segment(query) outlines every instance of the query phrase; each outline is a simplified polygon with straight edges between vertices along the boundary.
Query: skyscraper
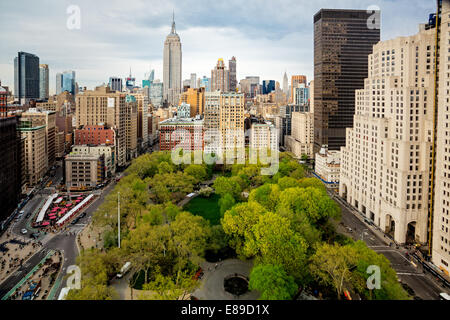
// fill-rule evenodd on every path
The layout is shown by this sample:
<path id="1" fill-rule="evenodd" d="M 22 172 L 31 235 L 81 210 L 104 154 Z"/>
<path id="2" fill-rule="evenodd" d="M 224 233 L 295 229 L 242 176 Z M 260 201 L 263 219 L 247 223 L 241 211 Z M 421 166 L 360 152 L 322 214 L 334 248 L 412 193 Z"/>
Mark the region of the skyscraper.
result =
<path id="1" fill-rule="evenodd" d="M 116 77 L 110 77 L 109 80 L 109 86 L 112 91 L 117 91 L 121 92 L 123 89 L 122 78 Z"/>
<path id="2" fill-rule="evenodd" d="M 338 150 L 345 145 L 346 137 L 346 128 L 353 128 L 353 116 L 355 112 L 355 90 L 364 88 L 364 80 L 368 74 L 368 56 L 372 51 L 372 47 L 380 41 L 380 27 L 368 25 L 372 18 L 372 12 L 364 10 L 341 10 L 321 9 L 314 17 L 314 68 L 315 90 L 315 151 L 319 151 L 322 145 L 328 145 L 329 150 Z M 376 11 L 376 18 L 379 19 L 379 11 Z M 292 83 L 292 89 L 296 85 Z"/>
<path id="3" fill-rule="evenodd" d="M 39 65 L 39 57 L 33 54 L 28 53 L 24 52 L 19 52 L 17 56 L 14 61 L 15 79 L 15 90 L 14 92 L 15 98 L 19 98 L 22 103 L 26 103 L 33 99 L 38 99 L 40 94 L 39 85 L 40 78 Z"/>
<path id="4" fill-rule="evenodd" d="M 237 84 L 237 73 L 236 58 L 233 56 L 229 62 L 229 90 L 232 92 L 236 92 Z"/>
<path id="5" fill-rule="evenodd" d="M 62 73 L 57 73 L 56 78 L 56 83 L 55 87 L 56 95 L 58 95 L 62 93 L 62 89 L 63 77 Z"/>
<path id="6" fill-rule="evenodd" d="M 170 104 L 174 105 L 178 103 L 180 93 L 182 92 L 182 46 L 179 35 L 176 32 L 175 20 L 173 15 L 173 19 L 171 33 L 167 36 L 164 44 L 163 65 L 163 76 L 164 98 Z"/>
<path id="7" fill-rule="evenodd" d="M 262 94 L 268 94 L 275 90 L 275 80 L 263 80 Z"/>
<path id="8" fill-rule="evenodd" d="M 224 63 L 224 59 L 220 58 L 217 63 L 216 67 L 211 71 L 211 91 L 215 91 L 219 90 L 222 92 L 228 92 L 229 90 L 229 72 Z"/>
<path id="9" fill-rule="evenodd" d="M 195 73 L 191 73 L 190 84 L 190 88 L 195 89 L 196 87 L 197 81 L 197 77 Z"/>
<path id="10" fill-rule="evenodd" d="M 42 100 L 48 100 L 49 96 L 49 69 L 47 64 L 41 64 L 39 67 L 40 83 L 39 85 L 40 89 L 40 93 L 39 98 Z"/>
<path id="11" fill-rule="evenodd" d="M 283 91 L 287 96 L 289 99 L 289 86 L 287 73 L 285 71 L 283 79 Z"/>
<path id="12" fill-rule="evenodd" d="M 434 39 L 438 41 L 429 48 L 439 48 L 440 52 L 436 54 L 436 70 L 434 98 L 429 99 L 429 104 L 432 104 L 434 99 L 433 127 L 434 135 L 432 151 L 432 157 L 431 184 L 432 196 L 430 200 L 429 236 L 430 244 L 429 249 L 432 256 L 432 262 L 448 276 L 450 272 L 450 224 L 449 219 L 450 183 L 449 184 L 450 170 L 449 143 L 448 138 L 450 134 L 450 113 L 448 103 L 448 92 L 450 77 L 448 70 L 448 58 L 450 47 L 448 40 L 448 35 L 450 31 L 450 0 L 437 0 L 437 15 L 435 18 L 436 32 Z M 433 24 L 432 18 L 429 24 Z"/>
<path id="13" fill-rule="evenodd" d="M 303 84 L 307 85 L 307 79 L 305 75 L 293 75 L 291 80 L 291 84 L 289 101 L 292 103 L 294 102 L 294 88 L 297 88 L 299 84 Z"/>
<path id="14" fill-rule="evenodd" d="M 131 91 L 135 88 L 136 84 L 136 78 L 132 76 L 131 67 L 130 70 L 130 75 L 125 80 L 125 86 L 128 91 Z"/>
<path id="15" fill-rule="evenodd" d="M 0 167 L 0 201 L 2 209 L 0 212 L 0 222 L 9 216 L 15 209 L 20 198 L 22 181 L 21 180 L 22 175 L 20 137 L 20 135 L 17 130 L 18 122 L 17 117 L 0 117 L 0 148 L 2 151 L 0 154 L 0 161 L 2 164 Z"/>
<path id="16" fill-rule="evenodd" d="M 57 95 L 66 91 L 73 95 L 77 94 L 76 93 L 76 86 L 75 71 L 66 71 L 62 73 L 58 73 L 56 76 L 56 93 Z"/>
<path id="17" fill-rule="evenodd" d="M 377 226 L 392 236 L 397 243 L 427 243 L 427 237 L 430 173 L 433 133 L 433 115 L 434 69 L 433 62 L 436 31 L 431 29 L 426 30 L 422 25 L 418 34 L 408 37 L 402 37 L 380 42 L 373 47 L 373 53 L 368 56 L 368 77 L 364 82 L 364 88 L 355 91 L 355 111 L 353 128 L 347 128 L 346 146 L 341 149 L 340 195 L 351 205 L 355 207 Z M 437 149 L 445 150 L 447 145 Z M 438 180 L 445 181 L 445 175 Z M 440 128 L 446 127 L 443 123 Z"/>

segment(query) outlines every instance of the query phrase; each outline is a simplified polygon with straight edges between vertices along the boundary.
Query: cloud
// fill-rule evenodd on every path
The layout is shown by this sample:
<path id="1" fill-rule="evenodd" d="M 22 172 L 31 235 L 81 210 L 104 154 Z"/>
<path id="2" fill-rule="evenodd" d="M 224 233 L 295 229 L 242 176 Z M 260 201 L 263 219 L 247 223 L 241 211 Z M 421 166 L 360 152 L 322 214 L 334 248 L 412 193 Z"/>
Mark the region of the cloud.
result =
<path id="1" fill-rule="evenodd" d="M 49 64 L 51 84 L 50 91 L 54 91 L 56 73 L 66 70 L 76 70 L 77 82 L 83 86 L 93 87 L 107 81 L 110 76 L 128 76 L 130 66 L 137 79 L 141 80 L 150 67 L 155 69 L 157 78 L 162 78 L 162 59 L 164 38 L 170 32 L 172 13 L 174 9 L 177 28 L 183 47 L 183 79 L 189 78 L 191 73 L 209 76 L 219 57 L 227 60 L 236 55 L 238 63 L 238 80 L 250 75 L 257 75 L 264 79 L 274 79 L 281 82 L 285 69 L 289 74 L 306 74 L 311 80 L 313 73 L 313 15 L 321 8 L 342 8 L 365 9 L 375 4 L 382 10 L 382 40 L 416 33 L 418 24 L 426 21 L 429 13 L 435 10 L 434 1 L 412 0 L 339 0 L 335 1 L 283 0 L 233 0 L 221 1 L 199 0 L 174 1 L 160 0 L 100 0 L 96 1 L 80 0 L 45 0 L 37 2 L 22 0 L 2 2 L 0 42 L 2 46 L 0 53 L 0 78 L 5 85 L 13 86 L 13 60 L 19 50 L 37 54 L 42 62 Z M 81 8 L 81 30 L 67 30 L 67 7 L 73 4 Z"/>

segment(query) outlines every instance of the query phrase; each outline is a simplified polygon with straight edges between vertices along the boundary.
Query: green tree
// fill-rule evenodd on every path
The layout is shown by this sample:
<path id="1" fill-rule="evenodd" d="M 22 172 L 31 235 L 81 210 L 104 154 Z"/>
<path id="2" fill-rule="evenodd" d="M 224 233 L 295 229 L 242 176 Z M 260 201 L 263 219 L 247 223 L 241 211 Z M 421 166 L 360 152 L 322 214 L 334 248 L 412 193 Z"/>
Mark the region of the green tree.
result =
<path id="1" fill-rule="evenodd" d="M 289 274 L 299 278 L 305 275 L 304 269 L 306 258 L 307 244 L 303 237 L 292 230 L 289 220 L 276 214 L 268 211 L 265 215 L 260 215 L 258 223 L 253 226 L 251 236 L 247 238 L 246 247 L 248 251 L 257 258 L 257 261 L 263 264 L 281 265 Z"/>
<path id="2" fill-rule="evenodd" d="M 208 175 L 206 168 L 204 166 L 195 164 L 190 164 L 184 171 L 184 173 L 188 175 L 193 177 L 197 183 L 204 181 L 207 179 Z"/>
<path id="3" fill-rule="evenodd" d="M 249 289 L 258 291 L 261 293 L 260 300 L 289 300 L 294 296 L 297 290 L 297 286 L 293 277 L 289 276 L 281 266 L 275 265 L 256 265 L 253 269 L 250 275 Z"/>
<path id="4" fill-rule="evenodd" d="M 232 208 L 235 204 L 236 202 L 232 195 L 231 195 L 227 193 L 224 196 L 220 198 L 218 203 L 220 208 L 220 213 L 222 218 L 226 211 L 227 211 Z"/>
<path id="5" fill-rule="evenodd" d="M 231 209 L 226 212 L 222 220 L 223 231 L 230 237 L 230 246 L 234 248 L 239 256 L 244 257 L 250 257 L 254 254 L 254 250 L 250 250 L 247 246 L 247 240 L 253 236 L 253 228 L 259 221 L 260 216 L 266 213 L 266 211 L 261 205 L 256 202 L 250 202 L 246 203 L 241 203 L 236 205 Z"/>
<path id="6" fill-rule="evenodd" d="M 399 283 L 397 277 L 395 270 L 391 266 L 389 260 L 384 255 L 379 254 L 367 247 L 365 243 L 361 241 L 358 241 L 350 245 L 356 252 L 357 260 L 357 268 L 353 273 L 354 275 L 352 283 L 356 291 L 366 299 L 375 300 L 406 300 L 411 299 L 407 293 Z M 381 285 L 380 289 L 369 290 L 367 287 L 367 280 L 370 275 L 367 271 L 369 266 L 374 265 L 380 267 Z"/>
<path id="7" fill-rule="evenodd" d="M 312 256 L 310 264 L 310 272 L 322 284 L 332 286 L 336 291 L 338 299 L 341 299 L 344 289 L 349 286 L 352 280 L 352 273 L 350 269 L 356 266 L 358 260 L 356 254 L 355 250 L 348 246 L 331 245 L 324 243 L 318 247 L 316 253 Z"/>
<path id="8" fill-rule="evenodd" d="M 322 225 L 330 218 L 338 218 L 340 215 L 340 207 L 325 193 L 315 188 L 309 187 L 307 188 L 290 188 L 283 191 L 280 195 L 277 209 L 284 209 L 291 210 L 297 214 L 305 214 L 308 218 L 310 222 L 316 225 Z"/>
<path id="9" fill-rule="evenodd" d="M 235 199 L 239 198 L 242 191 L 241 187 L 237 181 L 230 178 L 222 177 L 218 177 L 215 181 L 213 186 L 217 195 L 223 196 L 226 194 L 231 194 Z"/>
<path id="10" fill-rule="evenodd" d="M 278 183 L 277 183 L 281 191 L 285 190 L 285 189 L 298 187 L 299 184 L 297 179 L 296 179 L 289 177 L 283 177 L 278 180 Z"/>
<path id="11" fill-rule="evenodd" d="M 249 197 L 249 201 L 255 201 L 262 205 L 265 208 L 270 211 L 275 210 L 279 199 L 280 193 L 280 189 L 278 185 L 266 183 L 262 186 L 258 188 L 251 191 Z"/>
<path id="12" fill-rule="evenodd" d="M 198 282 L 194 278 L 194 274 L 189 272 L 183 272 L 179 271 L 175 277 L 171 276 L 165 276 L 159 273 L 156 273 L 155 280 L 143 286 L 143 290 L 149 290 L 153 291 L 152 294 L 145 294 L 140 297 L 141 300 L 185 300 L 188 294 L 198 287 Z"/>

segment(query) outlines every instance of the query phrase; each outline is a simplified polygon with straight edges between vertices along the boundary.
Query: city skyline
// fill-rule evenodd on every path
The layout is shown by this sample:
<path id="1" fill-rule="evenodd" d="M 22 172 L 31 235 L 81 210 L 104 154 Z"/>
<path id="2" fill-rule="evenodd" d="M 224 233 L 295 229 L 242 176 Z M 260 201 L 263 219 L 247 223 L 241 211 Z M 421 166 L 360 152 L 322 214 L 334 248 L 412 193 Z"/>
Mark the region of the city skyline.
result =
<path id="1" fill-rule="evenodd" d="M 236 74 L 238 82 L 246 76 L 256 75 L 263 79 L 273 79 L 281 83 L 285 69 L 289 76 L 295 74 L 304 74 L 313 79 L 313 25 L 311 16 L 322 8 L 343 8 L 366 9 L 373 4 L 381 9 L 381 40 L 417 33 L 417 24 L 423 22 L 423 12 L 433 13 L 433 2 L 415 1 L 414 5 L 407 1 L 337 1 L 331 5 L 321 0 L 313 4 L 302 1 L 296 2 L 287 0 L 267 4 L 256 10 L 251 3 L 240 12 L 232 11 L 235 6 L 230 2 L 221 5 L 215 4 L 194 5 L 188 1 L 172 3 L 132 1 L 125 9 L 114 1 L 105 7 L 100 4 L 91 5 L 84 1 L 78 2 L 81 14 L 81 30 L 69 30 L 66 25 L 71 14 L 65 13 L 70 4 L 64 3 L 53 4 L 55 9 L 50 12 L 21 1 L 11 6 L 8 2 L 0 14 L 0 19 L 6 23 L 0 38 L 5 47 L 0 54 L 0 75 L 3 84 L 13 88 L 13 58 L 20 50 L 38 55 L 42 63 L 50 65 L 50 94 L 54 94 L 56 73 L 68 70 L 76 70 L 78 84 L 90 88 L 106 83 L 111 76 L 127 77 L 130 67 L 139 82 L 151 66 L 156 71 L 155 79 L 162 79 L 162 55 L 164 39 L 170 31 L 173 9 L 177 18 L 177 31 L 183 40 L 183 70 L 182 79 L 188 79 L 191 73 L 196 73 L 198 77 L 207 76 L 218 58 L 228 59 L 235 55 L 239 63 Z M 27 22 L 29 15 L 33 15 L 33 24 L 24 23 L 13 30 L 8 28 L 12 18 Z M 402 25 L 397 25 L 394 14 L 399 11 L 403 12 Z M 267 23 L 269 16 L 276 8 L 277 14 Z M 292 43 L 301 43 L 305 45 L 292 47 Z M 65 39 L 63 43 L 56 41 L 59 37 Z M 208 15 L 201 13 L 208 10 Z"/>

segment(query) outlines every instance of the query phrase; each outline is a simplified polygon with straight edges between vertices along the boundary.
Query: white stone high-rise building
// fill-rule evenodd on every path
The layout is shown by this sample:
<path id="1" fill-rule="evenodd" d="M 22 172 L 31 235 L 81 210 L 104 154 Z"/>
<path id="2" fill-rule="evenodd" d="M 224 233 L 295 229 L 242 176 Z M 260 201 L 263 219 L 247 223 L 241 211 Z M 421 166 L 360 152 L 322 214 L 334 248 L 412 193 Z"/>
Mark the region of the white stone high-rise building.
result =
<path id="1" fill-rule="evenodd" d="M 449 71 L 450 51 L 450 0 L 442 0 L 442 6 L 437 9 L 441 13 L 438 19 L 437 30 L 439 30 L 437 38 L 440 49 L 436 70 L 438 80 L 437 85 L 435 126 L 436 134 L 434 150 L 435 151 L 434 172 L 434 184 L 432 202 L 433 206 L 431 211 L 432 233 L 431 254 L 433 263 L 449 276 L 450 269 L 450 174 L 450 99 L 450 75 Z M 429 104 L 433 104 L 433 99 L 430 98 Z"/>
<path id="2" fill-rule="evenodd" d="M 173 18 L 171 33 L 167 36 L 164 44 L 163 65 L 163 76 L 164 96 L 164 100 L 167 100 L 169 104 L 175 105 L 178 103 L 179 97 L 182 91 L 182 46 L 179 35 L 176 32 L 174 16 Z"/>
<path id="3" fill-rule="evenodd" d="M 398 243 L 404 243 L 408 241 L 427 242 L 430 171 L 430 154 L 432 150 L 433 120 L 434 62 L 435 29 L 427 29 L 421 24 L 419 33 L 413 36 L 397 38 L 380 42 L 373 47 L 373 52 L 368 58 L 368 77 L 365 81 L 363 89 L 355 91 L 355 104 L 354 127 L 346 130 L 346 146 L 341 149 L 340 195 L 386 233 L 391 234 Z"/>

